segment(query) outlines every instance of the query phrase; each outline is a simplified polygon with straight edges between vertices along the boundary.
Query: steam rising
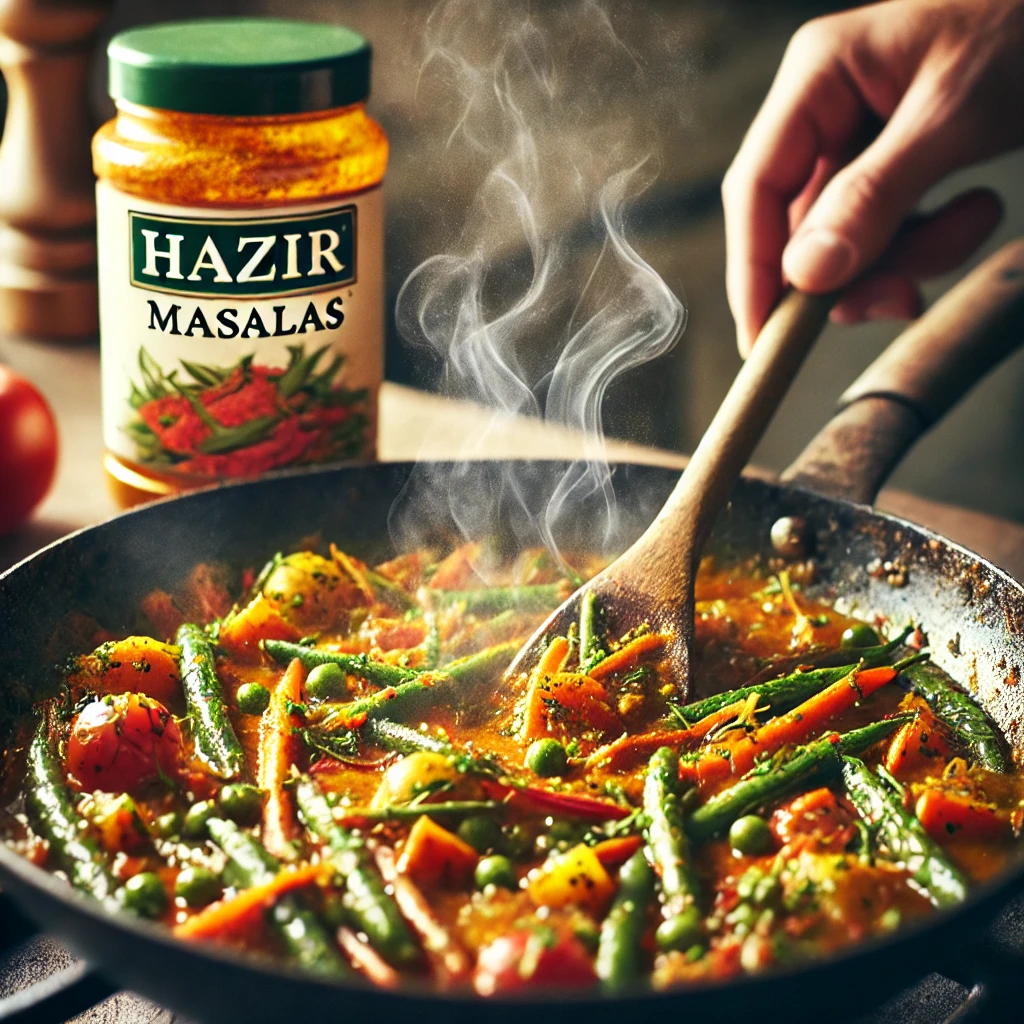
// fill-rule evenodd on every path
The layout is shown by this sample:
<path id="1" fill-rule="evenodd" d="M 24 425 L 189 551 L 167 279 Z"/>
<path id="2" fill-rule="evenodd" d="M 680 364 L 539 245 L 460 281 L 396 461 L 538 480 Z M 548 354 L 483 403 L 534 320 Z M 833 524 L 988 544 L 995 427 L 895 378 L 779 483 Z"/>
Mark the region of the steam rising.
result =
<path id="1" fill-rule="evenodd" d="M 407 342 L 430 349 L 442 360 L 441 393 L 493 407 L 492 432 L 510 417 L 529 416 L 579 429 L 585 437 L 585 460 L 550 471 L 530 465 L 463 462 L 441 468 L 421 462 L 392 511 L 390 526 L 397 542 L 413 541 L 438 501 L 467 539 L 477 539 L 500 528 L 512 531 L 520 544 L 543 542 L 555 554 L 566 521 L 585 519 L 591 542 L 609 541 L 615 526 L 616 500 L 606 456 L 601 412 L 608 387 L 623 373 L 668 351 L 685 327 L 685 307 L 625 237 L 628 202 L 653 182 L 655 161 L 636 127 L 643 122 L 643 65 L 634 52 L 619 39 L 606 12 L 594 2 L 562 6 L 554 23 L 542 26 L 515 4 L 456 0 L 437 7 L 426 26 L 427 54 L 421 69 L 420 90 L 458 101 L 447 146 L 454 160 L 483 165 L 482 182 L 451 251 L 426 260 L 413 271 L 397 296 L 398 330 Z M 621 96 L 623 75 L 636 84 L 630 110 L 618 113 L 602 99 L 611 81 Z M 590 224 L 598 244 L 587 249 L 566 230 L 580 221 Z M 483 456 L 486 435 L 466 439 L 461 459 Z"/>

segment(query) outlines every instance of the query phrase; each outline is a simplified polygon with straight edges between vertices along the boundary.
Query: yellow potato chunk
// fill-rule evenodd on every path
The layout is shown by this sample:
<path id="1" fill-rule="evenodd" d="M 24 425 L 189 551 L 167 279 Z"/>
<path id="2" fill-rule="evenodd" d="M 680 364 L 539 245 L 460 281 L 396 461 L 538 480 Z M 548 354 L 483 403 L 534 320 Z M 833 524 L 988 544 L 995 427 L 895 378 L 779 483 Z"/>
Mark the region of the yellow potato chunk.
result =
<path id="1" fill-rule="evenodd" d="M 449 758 L 439 753 L 423 751 L 407 755 L 387 769 L 370 806 L 377 809 L 407 802 L 428 788 L 440 782 L 456 783 L 465 778 L 452 764 Z"/>
<path id="2" fill-rule="evenodd" d="M 353 608 L 366 606 L 366 598 L 354 581 L 333 561 L 311 552 L 300 552 L 286 556 L 272 571 L 263 585 L 262 595 L 287 622 L 303 630 L 310 630 L 334 627 L 347 621 L 346 613 Z"/>
<path id="3" fill-rule="evenodd" d="M 584 844 L 580 844 L 558 857 L 550 860 L 541 868 L 530 873 L 527 890 L 535 905 L 555 908 L 573 905 L 583 908 L 596 915 L 602 914 L 607 908 L 615 894 L 616 886 L 592 848 Z"/>

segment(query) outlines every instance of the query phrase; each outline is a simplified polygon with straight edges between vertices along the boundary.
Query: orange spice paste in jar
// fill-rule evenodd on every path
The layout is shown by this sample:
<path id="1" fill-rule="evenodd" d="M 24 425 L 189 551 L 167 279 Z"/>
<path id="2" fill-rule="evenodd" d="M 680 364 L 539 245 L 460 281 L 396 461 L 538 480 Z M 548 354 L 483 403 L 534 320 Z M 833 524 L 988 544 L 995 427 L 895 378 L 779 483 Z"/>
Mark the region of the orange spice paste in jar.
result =
<path id="1" fill-rule="evenodd" d="M 118 114 L 97 132 L 93 145 L 97 198 L 105 467 L 115 495 L 123 506 L 182 489 L 303 465 L 373 459 L 376 449 L 376 402 L 383 369 L 383 212 L 381 188 L 389 154 L 386 134 L 364 109 L 369 94 L 371 50 L 363 36 L 340 26 L 275 19 L 226 18 L 167 23 L 122 32 L 109 43 L 109 86 Z"/>

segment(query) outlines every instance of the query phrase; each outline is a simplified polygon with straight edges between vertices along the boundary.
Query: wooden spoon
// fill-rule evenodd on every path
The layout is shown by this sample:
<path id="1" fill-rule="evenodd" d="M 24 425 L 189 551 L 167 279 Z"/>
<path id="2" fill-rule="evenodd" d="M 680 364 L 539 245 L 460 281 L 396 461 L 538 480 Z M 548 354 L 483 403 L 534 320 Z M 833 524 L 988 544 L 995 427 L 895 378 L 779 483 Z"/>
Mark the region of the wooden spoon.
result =
<path id="1" fill-rule="evenodd" d="M 622 555 L 568 598 L 542 625 L 520 651 L 505 674 L 508 681 L 531 668 L 543 652 L 543 639 L 567 634 L 570 624 L 578 620 L 583 594 L 592 590 L 605 613 L 608 637 L 616 637 L 644 623 L 670 637 L 666 653 L 683 700 L 688 693 L 690 656 L 693 635 L 694 583 L 704 543 L 716 517 L 826 321 L 835 295 L 808 295 L 793 290 L 783 298 L 763 328 L 750 355 L 742 367 L 664 507 L 645 533 Z"/>

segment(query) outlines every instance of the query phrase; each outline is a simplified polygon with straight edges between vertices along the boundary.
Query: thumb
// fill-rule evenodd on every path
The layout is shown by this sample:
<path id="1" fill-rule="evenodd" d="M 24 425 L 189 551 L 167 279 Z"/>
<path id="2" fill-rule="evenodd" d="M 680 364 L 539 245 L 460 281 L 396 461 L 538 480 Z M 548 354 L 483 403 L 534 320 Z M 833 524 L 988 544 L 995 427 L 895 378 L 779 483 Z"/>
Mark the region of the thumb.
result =
<path id="1" fill-rule="evenodd" d="M 865 270 L 883 252 L 923 192 L 951 170 L 949 132 L 929 122 L 927 117 L 910 116 L 904 101 L 874 142 L 860 156 L 835 175 L 821 193 L 783 251 L 784 276 L 798 289 L 814 293 L 831 291 L 844 286 Z"/>

